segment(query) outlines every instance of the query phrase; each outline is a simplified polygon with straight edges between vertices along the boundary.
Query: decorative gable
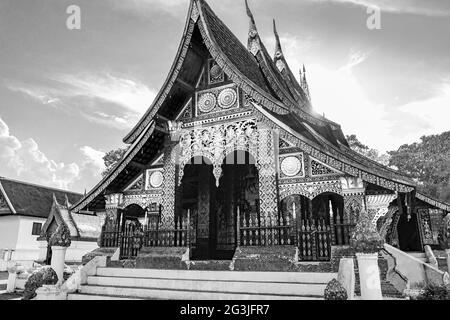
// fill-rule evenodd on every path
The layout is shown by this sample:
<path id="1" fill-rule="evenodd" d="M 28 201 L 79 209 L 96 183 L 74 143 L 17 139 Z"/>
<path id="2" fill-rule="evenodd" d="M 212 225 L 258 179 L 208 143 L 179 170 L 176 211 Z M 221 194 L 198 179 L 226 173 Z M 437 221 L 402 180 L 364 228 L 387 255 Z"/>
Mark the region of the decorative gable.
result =
<path id="1" fill-rule="evenodd" d="M 198 116 L 231 110 L 234 109 L 239 108 L 240 104 L 239 90 L 235 84 L 231 84 L 224 86 L 200 91 L 196 93 L 196 116 Z"/>
<path id="2" fill-rule="evenodd" d="M 312 177 L 324 176 L 340 174 L 341 173 L 337 171 L 313 158 L 310 158 L 310 172 Z"/>
<path id="3" fill-rule="evenodd" d="M 125 190 L 126 191 L 143 191 L 144 179 L 143 175 L 140 175 L 137 179 L 132 182 Z"/>
<path id="4" fill-rule="evenodd" d="M 217 84 L 225 81 L 225 76 L 224 72 L 216 62 L 212 59 L 211 59 L 209 60 L 208 61 L 208 82 L 210 85 L 215 84 Z"/>
<path id="5" fill-rule="evenodd" d="M 10 209 L 5 198 L 1 192 L 0 193 L 0 211 L 9 211 Z"/>

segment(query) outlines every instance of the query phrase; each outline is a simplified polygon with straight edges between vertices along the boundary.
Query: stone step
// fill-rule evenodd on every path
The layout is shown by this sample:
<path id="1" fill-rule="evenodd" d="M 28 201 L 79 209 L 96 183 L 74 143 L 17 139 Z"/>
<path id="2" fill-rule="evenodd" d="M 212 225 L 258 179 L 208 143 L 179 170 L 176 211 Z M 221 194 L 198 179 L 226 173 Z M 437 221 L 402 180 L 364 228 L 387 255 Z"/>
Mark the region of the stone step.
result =
<path id="1" fill-rule="evenodd" d="M 117 297 L 135 298 L 150 299 L 179 300 L 323 300 L 323 297 L 315 296 L 288 295 L 274 294 L 255 294 L 250 292 L 246 293 L 238 292 L 240 293 L 206 291 L 184 290 L 174 290 L 154 288 L 119 287 L 109 286 L 103 286 L 83 285 L 78 292 L 82 295 L 93 295 L 103 297 L 108 300 L 110 296 Z"/>
<path id="2" fill-rule="evenodd" d="M 110 296 L 105 295 L 101 295 L 83 294 L 76 293 L 72 294 L 68 294 L 68 300 L 142 300 L 142 299 L 135 297 L 126 297 L 110 295 Z"/>
<path id="3" fill-rule="evenodd" d="M 193 280 L 188 280 L 180 278 L 176 279 L 158 278 L 143 278 L 121 277 L 112 277 L 92 276 L 87 279 L 88 285 L 105 286 L 143 288 L 162 289 L 186 291 L 186 290 L 231 293 L 272 294 L 280 295 L 307 296 L 315 296 L 322 297 L 327 284 L 301 283 L 296 282 L 294 283 L 260 281 L 247 281 L 243 275 L 240 280 L 201 280 L 197 279 Z"/>
<path id="4" fill-rule="evenodd" d="M 182 270 L 141 269 L 111 268 L 97 268 L 97 276 L 110 277 L 133 278 L 148 278 L 171 279 L 197 280 L 222 281 L 240 281 L 244 280 L 250 282 L 265 282 L 288 283 L 299 283 L 326 284 L 333 279 L 337 277 L 337 273 L 313 273 L 291 272 L 263 272 L 231 271 L 216 271 Z"/>
<path id="5" fill-rule="evenodd" d="M 426 254 L 423 252 L 407 252 L 408 255 L 409 253 L 409 255 L 414 257 L 418 259 L 427 259 Z"/>

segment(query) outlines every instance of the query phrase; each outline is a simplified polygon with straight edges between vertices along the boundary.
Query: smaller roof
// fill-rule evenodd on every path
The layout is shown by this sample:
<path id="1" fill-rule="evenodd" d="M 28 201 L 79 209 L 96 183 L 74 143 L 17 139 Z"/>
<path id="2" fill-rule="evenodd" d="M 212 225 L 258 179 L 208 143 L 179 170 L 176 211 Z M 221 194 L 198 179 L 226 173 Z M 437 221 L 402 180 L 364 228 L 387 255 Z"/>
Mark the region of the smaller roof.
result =
<path id="1" fill-rule="evenodd" d="M 52 207 L 47 219 L 42 229 L 42 235 L 47 234 L 52 223 L 55 222 L 57 227 L 64 223 L 68 227 L 72 240 L 82 239 L 89 240 L 95 240 L 100 236 L 101 230 L 101 218 L 95 215 L 89 215 L 73 213 L 69 210 L 71 205 L 66 197 L 64 205 L 58 203 L 56 197 L 53 197 Z"/>
<path id="2" fill-rule="evenodd" d="M 53 195 L 55 196 L 58 202 L 63 203 L 67 197 L 70 203 L 77 203 L 83 196 L 80 194 L 68 191 L 33 184 L 0 177 L 0 193 L 5 198 L 12 208 L 9 214 L 14 213 L 20 215 L 47 218 L 51 210 L 53 201 Z"/>

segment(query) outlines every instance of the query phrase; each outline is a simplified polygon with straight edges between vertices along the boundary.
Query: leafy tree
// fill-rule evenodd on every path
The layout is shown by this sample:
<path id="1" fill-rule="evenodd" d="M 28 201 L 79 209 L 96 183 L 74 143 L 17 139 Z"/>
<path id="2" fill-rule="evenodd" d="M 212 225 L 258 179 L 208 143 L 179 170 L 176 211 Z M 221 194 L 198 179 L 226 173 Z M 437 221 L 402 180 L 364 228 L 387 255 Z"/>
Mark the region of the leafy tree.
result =
<path id="1" fill-rule="evenodd" d="M 110 151 L 104 155 L 103 160 L 106 168 L 102 173 L 103 177 L 107 175 L 115 166 L 122 158 L 128 149 L 129 148 L 119 148 Z"/>
<path id="2" fill-rule="evenodd" d="M 450 201 L 450 131 L 438 135 L 422 136 L 420 142 L 402 145 L 398 150 L 389 152 L 391 158 L 389 164 L 396 167 L 402 172 L 407 174 L 414 178 L 420 185 L 419 189 L 430 196 L 435 197 L 443 201 Z"/>
<path id="3" fill-rule="evenodd" d="M 389 155 L 387 154 L 381 154 L 378 150 L 371 148 L 359 141 L 359 140 L 355 134 L 346 136 L 346 138 L 349 144 L 351 149 L 366 157 L 371 159 L 383 165 L 387 166 L 389 163 Z"/>

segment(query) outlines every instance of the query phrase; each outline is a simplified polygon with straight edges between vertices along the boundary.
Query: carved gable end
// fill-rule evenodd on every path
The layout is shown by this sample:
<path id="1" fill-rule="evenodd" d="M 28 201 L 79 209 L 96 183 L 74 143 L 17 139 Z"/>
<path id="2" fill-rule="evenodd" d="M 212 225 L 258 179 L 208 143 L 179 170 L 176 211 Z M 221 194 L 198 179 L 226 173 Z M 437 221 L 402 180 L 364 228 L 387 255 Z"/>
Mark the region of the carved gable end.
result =
<path id="1" fill-rule="evenodd" d="M 10 209 L 5 198 L 1 192 L 0 193 L 0 212 L 9 212 L 10 210 Z"/>
<path id="2" fill-rule="evenodd" d="M 125 187 L 125 191 L 142 191 L 143 189 L 144 183 L 144 179 L 143 174 L 136 179 L 126 188 Z"/>
<path id="3" fill-rule="evenodd" d="M 315 159 L 311 157 L 310 158 L 310 173 L 311 177 L 317 177 L 324 176 L 337 175 L 342 174 L 342 173 L 330 167 Z"/>

